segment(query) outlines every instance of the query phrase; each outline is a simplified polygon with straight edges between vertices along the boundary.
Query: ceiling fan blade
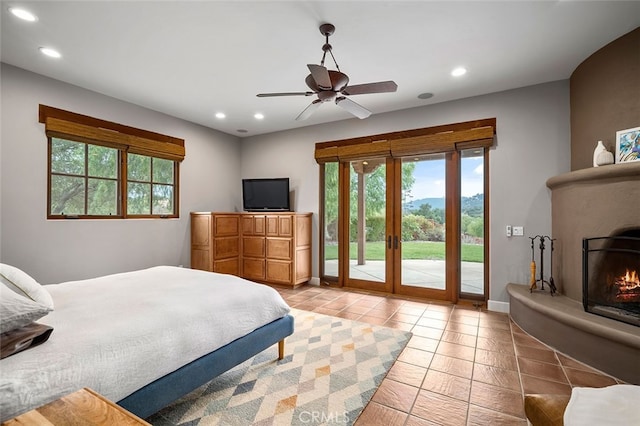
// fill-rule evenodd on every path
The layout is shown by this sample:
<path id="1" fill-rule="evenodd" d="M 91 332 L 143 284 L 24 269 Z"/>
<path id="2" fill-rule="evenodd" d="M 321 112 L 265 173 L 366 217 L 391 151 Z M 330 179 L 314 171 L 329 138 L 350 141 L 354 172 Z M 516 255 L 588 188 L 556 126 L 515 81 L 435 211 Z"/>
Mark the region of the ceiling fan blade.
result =
<path id="1" fill-rule="evenodd" d="M 376 93 L 395 92 L 397 89 L 397 84 L 393 81 L 382 81 L 384 82 L 367 83 L 365 84 L 351 85 L 342 90 L 342 94 L 348 95 L 369 94 Z"/>
<path id="2" fill-rule="evenodd" d="M 308 92 L 294 92 L 272 93 L 265 93 L 257 94 L 257 97 L 272 97 L 293 96 L 310 96 L 315 94 L 315 92 L 311 92 L 307 91 Z"/>
<path id="3" fill-rule="evenodd" d="M 295 121 L 300 121 L 305 120 L 310 117 L 317 108 L 321 105 L 322 101 L 318 99 L 316 99 L 308 106 L 296 117 Z"/>
<path id="4" fill-rule="evenodd" d="M 312 64 L 307 64 L 312 76 L 320 90 L 328 90 L 332 89 L 332 85 L 329 73 L 327 69 L 323 66 Z"/>
<path id="5" fill-rule="evenodd" d="M 336 104 L 352 114 L 357 117 L 361 119 L 367 118 L 371 115 L 371 111 L 368 110 L 357 103 L 345 97 L 340 97 L 336 98 Z"/>

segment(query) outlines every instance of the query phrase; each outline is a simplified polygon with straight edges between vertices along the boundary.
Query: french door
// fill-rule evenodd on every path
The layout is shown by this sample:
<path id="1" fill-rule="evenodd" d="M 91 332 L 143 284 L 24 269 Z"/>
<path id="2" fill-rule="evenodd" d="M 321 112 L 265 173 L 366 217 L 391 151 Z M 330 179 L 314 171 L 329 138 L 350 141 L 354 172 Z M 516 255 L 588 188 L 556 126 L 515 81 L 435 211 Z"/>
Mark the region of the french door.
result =
<path id="1" fill-rule="evenodd" d="M 325 195 L 330 192 L 329 187 L 336 185 L 338 208 L 330 214 L 337 217 L 328 218 L 325 210 L 325 223 L 337 224 L 336 229 L 325 229 L 325 275 L 336 275 L 336 281 L 346 287 L 456 302 L 460 295 L 483 298 L 485 293 L 484 242 L 484 149 L 472 150 L 392 158 L 368 158 L 335 163 L 326 172 Z M 463 205 L 465 199 L 481 200 L 473 205 L 474 218 L 470 219 Z M 469 242 L 475 242 L 478 247 L 471 247 L 474 254 L 473 262 L 468 262 Z M 476 237 L 470 236 L 467 227 L 470 223 L 474 224 Z M 476 193 L 472 196 L 461 197 L 461 188 Z M 479 176 L 481 183 L 469 177 Z M 330 261 L 326 255 L 334 253 Z M 325 200 L 325 206 L 332 201 Z"/>
<path id="2" fill-rule="evenodd" d="M 395 160 L 395 180 L 394 209 L 392 218 L 394 238 L 398 236 L 399 244 L 395 245 L 390 260 L 394 269 L 394 293 L 443 300 L 455 301 L 455 277 L 450 274 L 451 265 L 455 265 L 457 261 L 454 240 L 450 237 L 457 223 L 449 214 L 454 208 L 451 201 L 455 195 L 454 179 L 447 179 L 447 164 L 452 162 L 452 154 L 439 153 L 413 157 L 405 157 Z M 421 191 L 422 195 L 412 195 L 410 190 Z"/>
<path id="3" fill-rule="evenodd" d="M 393 289 L 393 272 L 392 257 L 393 243 L 398 244 L 391 234 L 393 228 L 389 219 L 393 213 L 393 189 L 394 163 L 392 159 L 378 158 L 372 158 L 340 163 L 340 198 L 341 204 L 339 220 L 340 225 L 339 242 L 339 253 L 340 277 L 343 285 L 347 287 L 392 293 Z"/>

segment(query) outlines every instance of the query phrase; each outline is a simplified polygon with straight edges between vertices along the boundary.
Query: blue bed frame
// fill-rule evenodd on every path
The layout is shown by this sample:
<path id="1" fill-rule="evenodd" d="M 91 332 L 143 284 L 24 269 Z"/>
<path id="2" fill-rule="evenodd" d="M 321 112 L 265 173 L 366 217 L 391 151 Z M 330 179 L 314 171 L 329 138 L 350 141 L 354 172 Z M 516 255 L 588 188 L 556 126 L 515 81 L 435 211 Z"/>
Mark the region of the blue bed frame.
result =
<path id="1" fill-rule="evenodd" d="M 223 373 L 263 351 L 276 343 L 280 344 L 278 360 L 284 357 L 284 339 L 293 333 L 294 327 L 294 319 L 290 314 L 286 316 L 261 327 L 246 335 L 212 352 L 197 359 L 141 388 L 118 402 L 117 404 L 140 417 L 145 418 L 159 411 L 166 406 Z"/>

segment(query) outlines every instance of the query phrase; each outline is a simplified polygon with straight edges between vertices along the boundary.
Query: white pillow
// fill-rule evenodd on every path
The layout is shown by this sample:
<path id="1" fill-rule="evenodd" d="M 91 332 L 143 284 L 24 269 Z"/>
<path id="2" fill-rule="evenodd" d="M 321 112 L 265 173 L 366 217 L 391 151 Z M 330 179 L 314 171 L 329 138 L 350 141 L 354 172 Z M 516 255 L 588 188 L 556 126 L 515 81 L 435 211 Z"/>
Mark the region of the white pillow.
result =
<path id="1" fill-rule="evenodd" d="M 52 309 L 40 303 L 35 302 L 28 298 L 20 295 L 4 286 L 0 284 L 0 333 L 4 333 L 29 324 L 39 319 L 49 313 Z"/>
<path id="2" fill-rule="evenodd" d="M 48 292 L 33 278 L 21 270 L 10 265 L 0 263 L 0 280 L 11 289 L 26 297 L 47 307 L 52 310 L 54 307 L 53 300 Z"/>

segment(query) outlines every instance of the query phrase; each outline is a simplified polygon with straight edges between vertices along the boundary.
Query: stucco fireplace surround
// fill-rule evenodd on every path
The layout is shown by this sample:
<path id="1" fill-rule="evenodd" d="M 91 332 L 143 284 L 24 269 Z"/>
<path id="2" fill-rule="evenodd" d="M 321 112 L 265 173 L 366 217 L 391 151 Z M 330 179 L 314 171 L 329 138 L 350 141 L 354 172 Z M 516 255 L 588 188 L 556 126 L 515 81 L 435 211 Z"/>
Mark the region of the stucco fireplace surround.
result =
<path id="1" fill-rule="evenodd" d="M 640 384 L 640 327 L 590 313 L 584 311 L 582 303 L 582 238 L 606 237 L 620 235 L 631 230 L 640 228 L 640 161 L 578 170 L 551 178 L 547 181 L 552 197 L 552 233 L 555 240 L 553 274 L 559 292 L 553 297 L 547 292 L 530 293 L 527 285 L 508 284 L 511 316 L 520 327 L 545 343 L 578 360 L 629 383 Z"/>

